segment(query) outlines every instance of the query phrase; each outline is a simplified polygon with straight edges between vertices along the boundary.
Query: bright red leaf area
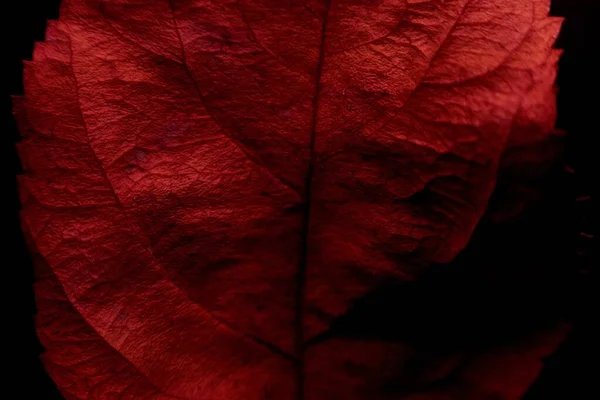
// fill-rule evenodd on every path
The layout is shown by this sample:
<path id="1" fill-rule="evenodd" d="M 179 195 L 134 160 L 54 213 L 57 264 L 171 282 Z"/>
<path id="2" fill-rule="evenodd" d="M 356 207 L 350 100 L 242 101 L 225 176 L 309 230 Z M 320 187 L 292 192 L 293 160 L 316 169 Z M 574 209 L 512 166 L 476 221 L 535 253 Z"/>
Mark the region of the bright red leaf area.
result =
<path id="1" fill-rule="evenodd" d="M 38 334 L 46 349 L 45 366 L 67 399 L 227 400 L 348 399 L 518 399 L 538 375 L 543 357 L 552 352 L 566 330 L 560 327 L 475 351 L 438 351 L 406 340 L 337 335 L 333 325 L 387 282 L 414 282 L 433 265 L 450 264 L 465 247 L 486 210 L 495 222 L 516 216 L 536 195 L 530 183 L 554 155 L 555 77 L 559 51 L 551 49 L 562 21 L 548 17 L 549 0 L 64 0 L 59 22 L 50 21 L 45 41 L 35 46 L 34 60 L 25 66 L 25 95 L 14 102 L 24 139 L 19 147 L 26 173 L 21 178 L 24 229 L 37 259 Z M 504 200 L 493 210 L 487 205 L 494 188 Z M 392 306 L 386 319 L 403 321 L 403 311 Z M 495 182 L 504 173 L 520 178 Z"/>

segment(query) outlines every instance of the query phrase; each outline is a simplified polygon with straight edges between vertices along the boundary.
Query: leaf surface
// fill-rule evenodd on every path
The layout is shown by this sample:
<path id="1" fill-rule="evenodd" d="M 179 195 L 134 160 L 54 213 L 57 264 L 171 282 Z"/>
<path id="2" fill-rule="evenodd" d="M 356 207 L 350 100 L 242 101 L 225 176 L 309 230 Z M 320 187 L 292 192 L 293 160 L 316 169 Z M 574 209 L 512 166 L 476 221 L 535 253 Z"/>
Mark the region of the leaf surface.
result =
<path id="1" fill-rule="evenodd" d="M 547 0 L 319 0 L 64 0 L 59 21 L 50 21 L 45 41 L 36 45 L 33 61 L 25 66 L 25 96 L 14 102 L 24 139 L 18 146 L 26 173 L 20 178 L 24 229 L 43 273 L 37 286 L 39 335 L 47 348 L 46 366 L 65 395 L 75 399 L 320 399 L 413 398 L 414 393 L 386 394 L 382 381 L 407 368 L 403 354 L 416 351 L 407 343 L 317 341 L 360 300 L 389 280 L 412 282 L 432 265 L 451 263 L 465 247 L 486 210 L 499 174 L 546 157 L 539 149 L 552 138 L 555 115 L 554 79 L 559 52 L 551 49 L 561 20 L 549 17 Z M 359 353 L 365 368 L 389 368 L 390 376 L 370 375 L 336 363 L 336 355 Z M 422 379 L 427 382 L 451 370 L 452 361 L 437 359 Z M 499 216 L 523 207 L 530 195 L 514 195 Z M 503 399 L 516 399 L 534 378 L 535 373 L 518 384 L 519 390 L 502 392 Z M 533 364 L 549 350 L 527 352 Z"/>

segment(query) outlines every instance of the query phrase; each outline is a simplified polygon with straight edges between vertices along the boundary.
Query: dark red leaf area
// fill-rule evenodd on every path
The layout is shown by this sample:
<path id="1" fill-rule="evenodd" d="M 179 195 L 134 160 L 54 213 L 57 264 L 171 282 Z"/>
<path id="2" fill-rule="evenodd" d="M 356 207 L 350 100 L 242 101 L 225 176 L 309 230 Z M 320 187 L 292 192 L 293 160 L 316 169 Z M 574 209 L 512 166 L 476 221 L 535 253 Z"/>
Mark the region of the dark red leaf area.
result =
<path id="1" fill-rule="evenodd" d="M 16 100 L 15 111 L 24 138 L 19 148 L 25 172 L 20 181 L 24 229 L 39 262 L 38 325 L 48 370 L 66 396 L 75 399 L 474 399 L 518 399 L 537 376 L 542 358 L 551 352 L 567 330 L 563 325 L 525 326 L 539 303 L 524 301 L 532 282 L 545 283 L 543 249 L 513 240 L 519 215 L 540 197 L 540 183 L 559 153 L 561 133 L 554 130 L 556 65 L 560 52 L 551 48 L 562 21 L 549 17 L 547 0 L 290 0 L 64 0 L 60 20 L 49 23 L 45 42 L 36 44 L 33 61 L 25 65 L 25 96 Z M 474 305 L 484 307 L 478 317 Z"/>
<path id="2" fill-rule="evenodd" d="M 413 282 L 388 282 L 356 302 L 347 314 L 335 321 L 330 330 L 312 341 L 314 360 L 307 365 L 315 366 L 313 380 L 331 396 L 345 386 L 342 398 L 351 398 L 358 389 L 369 393 L 387 393 L 382 398 L 468 399 L 521 398 L 542 366 L 541 362 L 563 338 L 568 328 L 555 322 L 570 302 L 564 295 L 573 284 L 573 275 L 564 262 L 570 259 L 563 246 L 567 236 L 555 215 L 563 203 L 555 199 L 548 204 L 540 203 L 515 219 L 500 224 L 487 217 L 478 227 L 469 245 L 452 263 L 433 267 Z M 334 379 L 325 371 L 337 371 Z"/>

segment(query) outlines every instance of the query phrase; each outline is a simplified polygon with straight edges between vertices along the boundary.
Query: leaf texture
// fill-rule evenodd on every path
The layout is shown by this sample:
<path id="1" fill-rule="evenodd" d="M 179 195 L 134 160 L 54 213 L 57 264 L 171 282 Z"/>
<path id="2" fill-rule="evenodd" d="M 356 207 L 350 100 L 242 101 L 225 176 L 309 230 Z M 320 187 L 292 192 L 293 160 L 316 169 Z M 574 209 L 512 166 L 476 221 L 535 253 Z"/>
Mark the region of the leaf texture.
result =
<path id="1" fill-rule="evenodd" d="M 15 113 L 24 136 L 19 148 L 25 174 L 20 177 L 24 230 L 37 261 L 38 333 L 47 351 L 44 357 L 47 369 L 67 399 L 418 399 L 518 399 L 535 378 L 542 358 L 553 350 L 566 330 L 561 326 L 537 339 L 523 338 L 507 352 L 496 346 L 464 362 L 462 354 L 426 357 L 410 343 L 375 340 L 325 339 L 334 324 L 360 300 L 388 281 L 412 282 L 433 265 L 451 263 L 466 246 L 486 210 L 499 221 L 520 213 L 537 194 L 533 184 L 557 155 L 554 82 L 559 51 L 551 49 L 562 20 L 548 17 L 548 0 L 221 0 L 64 0 L 59 21 L 50 21 L 44 42 L 36 44 L 33 61 L 25 64 L 25 97 L 15 99 Z M 388 382 L 404 380 L 414 358 L 427 365 L 403 390 L 387 389 Z M 448 374 L 454 384 L 428 387 Z M 487 206 L 493 191 L 501 201 Z"/>

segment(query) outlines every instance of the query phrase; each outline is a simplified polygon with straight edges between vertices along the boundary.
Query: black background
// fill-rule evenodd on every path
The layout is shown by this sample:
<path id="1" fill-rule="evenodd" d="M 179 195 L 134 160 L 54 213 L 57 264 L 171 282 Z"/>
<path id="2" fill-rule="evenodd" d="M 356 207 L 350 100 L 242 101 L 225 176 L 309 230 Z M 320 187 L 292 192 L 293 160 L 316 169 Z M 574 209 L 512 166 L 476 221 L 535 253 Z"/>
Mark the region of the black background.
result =
<path id="1" fill-rule="evenodd" d="M 600 65 L 594 59 L 600 58 L 600 17 L 597 0 L 553 0 L 552 14 L 567 18 L 556 46 L 565 50 L 560 66 L 558 81 L 559 127 L 568 131 L 564 162 L 574 173 L 558 173 L 554 193 L 559 193 L 565 200 L 560 209 L 560 228 L 564 233 L 562 240 L 569 257 L 564 258 L 573 272 L 560 297 L 569 299 L 567 312 L 574 321 L 574 329 L 556 354 L 547 360 L 542 374 L 527 396 L 526 400 L 547 399 L 579 400 L 599 398 L 598 358 L 592 352 L 593 339 L 592 326 L 598 310 L 592 307 L 593 282 L 597 271 L 597 240 L 588 236 L 598 234 L 598 207 L 593 205 L 593 201 L 574 201 L 587 195 L 594 198 L 598 177 L 593 171 L 600 170 L 600 148 L 597 144 L 600 132 L 600 95 L 597 76 L 600 72 Z M 2 362 L 8 373 L 1 373 L 6 381 L 0 388 L 0 398 L 43 400 L 62 399 L 51 379 L 45 373 L 38 356 L 43 350 L 36 338 L 33 320 L 35 310 L 31 262 L 20 230 L 18 213 L 19 205 L 15 176 L 21 171 L 14 144 L 20 138 L 12 117 L 10 95 L 22 93 L 22 60 L 30 59 L 33 43 L 43 39 L 46 20 L 57 18 L 59 0 L 19 0 L 3 1 L 0 7 L 4 27 L 2 56 L 4 92 L 2 98 L 2 163 L 3 181 L 1 186 L 3 243 L 1 286 L 5 296 L 2 329 L 4 335 L 1 340 Z"/>

